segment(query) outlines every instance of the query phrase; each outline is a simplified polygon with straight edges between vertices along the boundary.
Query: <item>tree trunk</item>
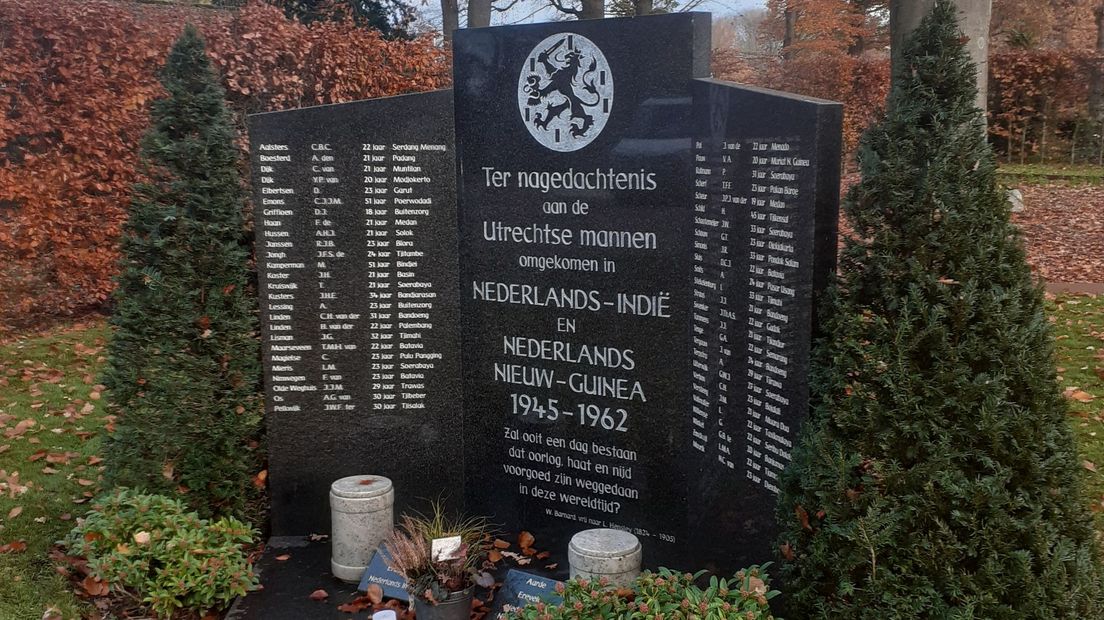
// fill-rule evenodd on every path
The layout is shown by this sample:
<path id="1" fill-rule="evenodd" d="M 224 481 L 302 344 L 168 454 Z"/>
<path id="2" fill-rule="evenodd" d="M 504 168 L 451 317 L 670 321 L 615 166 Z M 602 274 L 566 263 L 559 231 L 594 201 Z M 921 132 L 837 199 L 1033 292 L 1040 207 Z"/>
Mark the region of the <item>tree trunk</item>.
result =
<path id="1" fill-rule="evenodd" d="M 989 36 L 989 28 L 992 10 L 992 0 L 953 0 L 959 12 L 959 23 L 965 36 L 969 38 L 968 49 L 972 59 L 978 65 L 978 92 L 977 105 L 981 110 L 986 110 L 987 92 Z M 910 0 L 890 2 L 890 22 L 892 45 L 892 55 L 895 63 L 908 36 L 935 5 L 936 0 Z"/>
<path id="2" fill-rule="evenodd" d="M 1089 115 L 1096 122 L 1104 121 L 1104 67 L 1100 66 L 1104 63 L 1104 3 L 1094 8 L 1094 14 L 1097 32 L 1096 45 L 1095 51 L 1097 55 L 1093 62 L 1090 78 Z"/>
<path id="3" fill-rule="evenodd" d="M 605 17 L 605 7 L 604 0 L 581 0 L 581 12 L 579 15 L 579 19 L 600 19 Z"/>
<path id="4" fill-rule="evenodd" d="M 790 48 L 794 41 L 797 16 L 797 12 L 791 8 L 787 8 L 784 12 L 784 28 L 782 53 L 784 58 L 789 58 L 790 54 Z"/>
<path id="5" fill-rule="evenodd" d="M 491 0 L 468 0 L 467 28 L 471 28 L 486 27 L 490 25 L 491 15 Z"/>
<path id="6" fill-rule="evenodd" d="M 442 15 L 442 29 L 445 42 L 451 42 L 454 33 L 459 27 L 459 13 L 458 0 L 440 0 Z"/>
<path id="7" fill-rule="evenodd" d="M 637 16 L 651 15 L 654 11 L 654 0 L 633 0 L 634 10 L 634 14 Z"/>

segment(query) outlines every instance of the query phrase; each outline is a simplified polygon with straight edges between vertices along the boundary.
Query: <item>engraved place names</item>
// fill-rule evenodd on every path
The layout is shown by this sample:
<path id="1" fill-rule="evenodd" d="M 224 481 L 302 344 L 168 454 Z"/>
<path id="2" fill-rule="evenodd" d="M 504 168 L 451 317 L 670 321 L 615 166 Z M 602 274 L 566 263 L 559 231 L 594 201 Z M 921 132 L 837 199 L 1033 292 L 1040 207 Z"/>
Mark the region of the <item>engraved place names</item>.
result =
<path id="1" fill-rule="evenodd" d="M 257 205 L 256 232 L 270 439 L 270 476 L 274 505 L 274 529 L 291 532 L 324 531 L 327 520 L 324 496 L 330 482 L 342 476 L 369 472 L 413 482 L 412 497 L 432 497 L 453 477 L 445 471 L 426 477 L 410 464 L 411 441 L 418 449 L 413 458 L 437 466 L 459 458 L 459 448 L 446 446 L 441 431 L 459 423 L 452 412 L 457 383 L 454 157 L 448 92 L 413 96 L 255 116 L 250 121 Z M 411 107 L 432 110 L 437 119 L 410 119 Z M 304 507 L 303 492 L 318 496 L 318 507 Z"/>
<path id="2" fill-rule="evenodd" d="M 746 168 L 744 184 L 750 185 L 750 193 L 742 197 L 748 201 L 748 259 L 746 276 L 747 331 L 747 346 L 742 379 L 746 380 L 746 402 L 739 407 L 745 411 L 744 475 L 747 479 L 777 494 L 780 475 L 788 464 L 797 428 L 791 428 L 784 411 L 792 411 L 791 396 L 805 389 L 804 360 L 800 365 L 791 357 L 809 337 L 807 329 L 790 327 L 803 319 L 794 313 L 802 302 L 808 304 L 812 301 L 795 299 L 804 274 L 809 272 L 807 252 L 798 252 L 796 246 L 803 238 L 794 215 L 801 208 L 812 210 L 812 202 L 801 200 L 801 187 L 814 186 L 814 179 L 803 178 L 816 173 L 810 167 L 810 158 L 802 154 L 800 137 L 789 138 L 757 138 L 744 141 L 750 161 Z M 805 398 L 797 405 L 804 408 Z"/>

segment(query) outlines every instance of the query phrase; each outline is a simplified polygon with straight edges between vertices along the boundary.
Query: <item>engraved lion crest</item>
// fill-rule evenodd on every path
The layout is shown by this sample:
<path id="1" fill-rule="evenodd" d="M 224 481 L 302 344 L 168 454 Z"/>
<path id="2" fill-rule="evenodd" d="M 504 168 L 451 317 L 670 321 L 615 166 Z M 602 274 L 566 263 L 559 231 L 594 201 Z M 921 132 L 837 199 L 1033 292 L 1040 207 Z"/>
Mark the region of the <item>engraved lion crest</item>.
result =
<path id="1" fill-rule="evenodd" d="M 589 144 L 603 129 L 610 113 L 613 95 L 613 80 L 609 66 L 603 54 L 594 43 L 581 35 L 570 33 L 559 33 L 545 39 L 534 48 L 527 58 L 519 78 L 518 101 L 522 118 L 531 135 L 547 148 L 563 152 L 575 151 Z"/>

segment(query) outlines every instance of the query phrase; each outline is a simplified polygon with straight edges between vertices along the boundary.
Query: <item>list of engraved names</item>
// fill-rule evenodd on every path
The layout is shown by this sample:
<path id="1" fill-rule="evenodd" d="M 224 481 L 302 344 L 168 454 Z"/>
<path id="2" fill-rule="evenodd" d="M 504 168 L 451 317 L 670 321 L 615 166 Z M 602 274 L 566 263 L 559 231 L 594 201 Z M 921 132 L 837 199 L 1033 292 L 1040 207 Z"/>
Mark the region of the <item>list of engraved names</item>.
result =
<path id="1" fill-rule="evenodd" d="M 803 267 L 795 241 L 801 237 L 794 214 L 799 207 L 801 183 L 811 172 L 809 159 L 800 155 L 800 140 L 777 138 L 722 139 L 716 144 L 695 143 L 694 285 L 692 370 L 694 381 L 691 446 L 714 462 L 777 495 L 780 476 L 790 460 L 795 434 L 787 422 L 792 407 L 804 404 L 791 402 L 798 381 L 805 381 L 792 354 L 805 332 L 794 327 L 797 291 Z"/>
<path id="2" fill-rule="evenodd" d="M 273 412 L 338 411 L 354 416 L 377 412 L 399 414 L 425 409 L 429 383 L 444 353 L 427 344 L 438 324 L 438 286 L 422 267 L 429 250 L 419 231 L 440 216 L 432 189 L 431 169 L 447 169 L 452 154 L 444 144 L 360 143 L 334 142 L 262 143 L 254 148 L 259 188 L 257 257 L 261 275 L 261 309 L 265 316 L 265 353 Z"/>

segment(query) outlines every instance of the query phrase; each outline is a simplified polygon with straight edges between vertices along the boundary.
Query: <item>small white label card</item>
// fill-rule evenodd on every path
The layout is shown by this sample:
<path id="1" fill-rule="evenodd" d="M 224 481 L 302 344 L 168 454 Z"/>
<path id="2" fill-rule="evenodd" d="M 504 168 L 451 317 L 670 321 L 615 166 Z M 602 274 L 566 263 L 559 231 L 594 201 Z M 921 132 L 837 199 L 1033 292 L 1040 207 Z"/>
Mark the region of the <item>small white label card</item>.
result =
<path id="1" fill-rule="evenodd" d="M 462 541 L 461 535 L 431 540 L 431 557 L 434 562 L 459 560 L 463 558 Z"/>

